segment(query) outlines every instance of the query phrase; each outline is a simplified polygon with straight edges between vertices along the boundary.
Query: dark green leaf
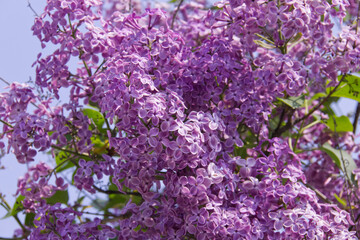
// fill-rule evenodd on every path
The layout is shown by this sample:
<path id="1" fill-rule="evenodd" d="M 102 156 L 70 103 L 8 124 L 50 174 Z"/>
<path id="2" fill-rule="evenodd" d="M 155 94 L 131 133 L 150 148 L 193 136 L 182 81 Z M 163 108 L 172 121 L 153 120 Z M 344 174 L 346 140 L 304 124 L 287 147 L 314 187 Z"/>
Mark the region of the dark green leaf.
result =
<path id="1" fill-rule="evenodd" d="M 33 222 L 35 217 L 35 213 L 29 212 L 31 213 L 27 213 L 25 219 L 25 225 L 28 226 L 32 227 L 34 226 Z"/>
<path id="2" fill-rule="evenodd" d="M 67 142 L 69 142 L 73 139 L 72 138 L 71 134 L 67 133 L 69 134 L 65 134 L 65 139 L 66 137 Z"/>
<path id="3" fill-rule="evenodd" d="M 69 199 L 68 192 L 67 190 L 63 191 L 59 191 L 61 190 L 57 191 L 56 191 L 54 195 L 49 198 L 46 199 L 46 201 L 47 203 L 52 205 L 56 203 L 60 203 L 67 204 Z"/>
<path id="4" fill-rule="evenodd" d="M 352 171 L 357 168 L 357 166 L 350 154 L 343 150 L 339 150 L 334 148 L 330 145 L 331 144 L 325 143 L 320 149 L 329 155 L 337 166 L 347 175 L 348 179 L 352 179 Z"/>
<path id="5" fill-rule="evenodd" d="M 305 97 L 304 95 L 300 95 L 302 96 L 294 97 L 290 97 L 285 99 L 283 98 L 277 98 L 281 101 L 287 105 L 294 109 L 302 107 L 304 105 Z"/>

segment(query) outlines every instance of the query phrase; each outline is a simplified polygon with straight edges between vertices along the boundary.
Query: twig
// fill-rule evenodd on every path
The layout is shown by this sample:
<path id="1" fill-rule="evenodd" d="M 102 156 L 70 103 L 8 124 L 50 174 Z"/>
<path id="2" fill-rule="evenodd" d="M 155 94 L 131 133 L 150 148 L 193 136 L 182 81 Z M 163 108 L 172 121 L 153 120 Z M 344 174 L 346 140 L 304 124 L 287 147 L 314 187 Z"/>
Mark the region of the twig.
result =
<path id="1" fill-rule="evenodd" d="M 87 155 L 76 152 L 70 150 L 64 149 L 55 145 L 51 145 L 52 148 L 62 151 L 72 154 L 76 155 L 80 157 L 87 157 L 87 158 L 91 156 Z"/>
<path id="2" fill-rule="evenodd" d="M 174 13 L 171 24 L 171 29 L 175 28 L 174 27 L 175 20 L 178 12 L 179 11 L 182 4 L 184 0 L 181 0 L 178 6 L 177 7 L 177 8 Z"/>
<path id="3" fill-rule="evenodd" d="M 1 77 L 0 76 L 0 80 L 7 84 L 9 87 L 11 85 L 10 82 L 7 81 Z M 30 102 L 34 107 L 39 108 L 37 105 L 32 102 Z"/>
<path id="4" fill-rule="evenodd" d="M 346 75 L 347 74 L 344 74 L 339 82 L 339 84 L 335 86 L 323 100 L 319 102 L 316 106 L 311 109 L 308 114 L 304 115 L 303 117 L 296 120 L 291 124 L 288 124 L 281 128 L 280 128 L 275 132 L 274 133 L 272 137 L 282 136 L 281 135 L 281 134 L 288 130 L 293 126 L 302 121 L 307 119 L 309 117 L 325 103 L 338 88 L 344 80 Z"/>
<path id="5" fill-rule="evenodd" d="M 102 63 L 99 65 L 94 74 L 95 75 L 100 69 L 102 67 L 106 61 L 107 60 L 103 59 Z"/>
<path id="6" fill-rule="evenodd" d="M 0 240 L 23 240 L 24 238 L 23 237 L 19 238 L 12 238 L 0 237 Z"/>
<path id="7" fill-rule="evenodd" d="M 274 129 L 274 133 L 271 135 L 273 136 L 275 132 L 276 133 L 278 131 L 284 118 L 285 114 L 285 108 L 286 110 L 285 106 L 282 110 L 279 120 L 279 121 L 275 130 Z"/>
<path id="8" fill-rule="evenodd" d="M 334 131 L 336 142 L 336 148 L 338 148 L 340 152 L 341 159 L 343 167 L 343 169 L 341 169 L 343 172 L 345 176 L 345 188 L 346 186 L 348 191 L 349 190 L 351 191 L 352 188 L 351 183 L 351 176 L 349 176 L 347 171 L 346 169 L 347 165 L 343 155 L 342 150 L 340 147 L 339 140 L 339 136 L 337 131 L 336 130 L 337 124 L 334 116 L 331 117 L 333 117 L 334 127 Z M 351 200 L 349 194 L 346 194 L 347 202 L 350 206 L 350 215 L 352 219 L 352 220 L 355 224 L 355 229 L 357 233 L 358 231 L 357 226 L 353 209 L 354 209 L 351 205 Z"/>
<path id="9" fill-rule="evenodd" d="M 313 190 L 317 195 L 320 199 L 327 203 L 332 204 L 333 204 L 333 202 L 327 198 L 324 194 L 314 187 L 300 180 L 305 186 Z"/>
<path id="10" fill-rule="evenodd" d="M 38 13 L 35 11 L 31 5 L 29 0 L 28 1 L 28 6 L 34 14 L 35 16 L 39 17 Z"/>
<path id="11" fill-rule="evenodd" d="M 10 85 L 10 83 L 1 77 L 0 76 L 0 80 L 7 84 L 8 85 Z"/>
<path id="12" fill-rule="evenodd" d="M 356 131 L 358 122 L 360 113 L 360 103 L 357 103 L 356 113 L 355 114 L 353 122 L 353 132 L 355 135 Z"/>
<path id="13" fill-rule="evenodd" d="M 14 127 L 10 124 L 0 119 L 0 122 L 12 128 Z"/>
<path id="14" fill-rule="evenodd" d="M 19 225 L 24 233 L 28 232 L 27 231 L 27 230 L 18 217 L 16 213 L 15 215 L 12 215 L 12 216 L 16 221 Z M 0 194 L 0 198 L 1 200 L 6 206 L 9 210 L 10 212 L 11 208 L 10 206 L 4 198 L 3 195 Z"/>
<path id="15" fill-rule="evenodd" d="M 360 214 L 358 214 L 355 220 L 354 225 L 350 226 L 349 231 L 351 231 L 357 223 L 360 218 Z"/>
<path id="16" fill-rule="evenodd" d="M 104 190 L 94 185 L 93 184 L 93 188 L 98 191 L 105 194 L 116 194 L 131 195 L 143 197 L 142 196 L 140 193 L 136 192 L 126 192 L 124 193 L 119 191 L 111 190 Z"/>

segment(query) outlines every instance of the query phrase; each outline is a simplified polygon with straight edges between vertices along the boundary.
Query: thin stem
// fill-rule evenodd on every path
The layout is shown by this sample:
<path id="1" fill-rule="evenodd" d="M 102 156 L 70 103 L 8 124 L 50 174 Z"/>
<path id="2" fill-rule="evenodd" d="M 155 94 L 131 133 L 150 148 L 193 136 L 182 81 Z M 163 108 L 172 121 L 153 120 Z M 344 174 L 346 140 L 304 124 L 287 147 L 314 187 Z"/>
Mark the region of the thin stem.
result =
<path id="1" fill-rule="evenodd" d="M 355 225 L 350 226 L 349 231 L 351 231 L 357 223 L 360 218 L 360 214 L 358 214 L 356 218 L 354 223 Z"/>
<path id="2" fill-rule="evenodd" d="M 12 128 L 14 127 L 10 124 L 0 119 L 0 122 Z"/>
<path id="3" fill-rule="evenodd" d="M 25 238 L 12 238 L 0 237 L 0 240 L 22 240 Z"/>
<path id="4" fill-rule="evenodd" d="M 2 194 L 0 194 L 0 199 L 3 201 L 1 202 L 5 205 L 1 205 L 7 210 L 11 210 L 11 207 L 4 198 Z"/>
<path id="5" fill-rule="evenodd" d="M 346 75 L 347 74 L 344 74 L 338 84 L 331 90 L 327 96 L 314 107 L 310 110 L 308 114 L 304 115 L 303 117 L 296 120 L 291 124 L 288 124 L 283 127 L 278 129 L 278 131 L 275 131 L 272 137 L 276 137 L 281 136 L 281 134 L 288 130 L 293 126 L 300 122 L 305 120 L 309 117 L 325 103 L 338 88 L 344 80 Z"/>
<path id="6" fill-rule="evenodd" d="M 281 124 L 284 118 L 286 110 L 285 106 L 282 110 L 279 120 L 278 124 L 275 130 L 274 129 L 274 133 L 272 135 L 278 131 L 281 126 Z"/>
<path id="7" fill-rule="evenodd" d="M 17 214 L 11 216 L 16 220 L 16 221 L 22 229 L 24 233 L 28 231 L 27 230 L 23 224 L 21 222 L 17 215 Z M 4 198 L 3 195 L 0 194 L 0 198 L 1 200 L 6 206 L 9 210 L 10 212 L 11 208 L 10 206 Z"/>
<path id="8" fill-rule="evenodd" d="M 356 35 L 358 32 L 359 23 L 360 13 L 360 2 L 359 0 L 358 7 L 357 17 L 356 24 Z"/>
<path id="9" fill-rule="evenodd" d="M 357 124 L 359 119 L 360 111 L 360 103 L 357 103 L 357 106 L 353 122 L 353 133 L 356 134 Z"/>
<path id="10" fill-rule="evenodd" d="M 124 193 L 119 191 L 113 190 L 104 190 L 94 185 L 93 184 L 93 188 L 98 191 L 105 194 L 116 194 L 131 195 L 143 197 L 142 196 L 140 193 L 136 192 L 126 192 Z"/>
<path id="11" fill-rule="evenodd" d="M 118 216 L 113 214 L 109 214 L 103 213 L 104 214 L 100 213 L 96 213 L 84 211 L 80 211 L 80 213 L 85 214 L 93 215 L 98 216 L 107 216 L 118 217 Z"/>
<path id="12" fill-rule="evenodd" d="M 7 81 L 1 77 L 0 78 L 1 82 L 2 81 L 9 86 L 10 86 L 10 82 Z M 37 105 L 32 102 L 30 102 L 34 107 L 39 108 Z"/>
<path id="13" fill-rule="evenodd" d="M 171 24 L 171 29 L 175 28 L 174 27 L 175 20 L 178 12 L 179 11 L 182 4 L 184 0 L 181 0 L 177 7 L 177 8 L 174 13 Z"/>
<path id="14" fill-rule="evenodd" d="M 149 125 L 148 127 L 148 123 L 147 125 L 146 123 L 143 119 L 139 117 L 140 121 L 142 122 L 145 127 L 147 127 L 148 130 L 150 130 Z"/>
<path id="15" fill-rule="evenodd" d="M 74 159 L 75 161 L 75 157 L 71 157 L 73 158 L 68 158 L 59 164 L 54 168 L 52 170 L 48 175 L 48 176 L 50 179 L 52 175 L 55 171 L 57 169 L 66 163 L 70 161 L 73 162 Z"/>
<path id="16" fill-rule="evenodd" d="M 89 155 L 87 155 L 76 152 L 70 150 L 64 149 L 55 145 L 51 145 L 52 148 L 62 151 L 76 155 L 80 157 L 89 157 Z"/>
<path id="17" fill-rule="evenodd" d="M 255 35 L 268 42 L 274 45 L 275 45 L 275 43 L 269 39 L 259 34 L 255 33 Z"/>
<path id="18" fill-rule="evenodd" d="M 10 83 L 1 77 L 0 76 L 0 80 L 4 82 L 5 84 L 10 85 Z"/>
<path id="19" fill-rule="evenodd" d="M 87 72 L 89 77 L 93 76 L 92 75 L 91 71 L 88 67 L 86 61 L 83 60 L 83 63 L 85 68 Z"/>
<path id="20" fill-rule="evenodd" d="M 297 134 L 293 148 L 293 152 L 297 151 L 296 150 L 298 141 L 301 135 L 302 129 L 305 121 L 302 121 L 298 134 Z"/>
<path id="21" fill-rule="evenodd" d="M 94 74 L 96 74 L 105 63 L 107 61 L 104 59 L 100 65 L 99 65 Z"/>
<path id="22" fill-rule="evenodd" d="M 324 194 L 314 187 L 306 183 L 304 183 L 301 179 L 300 182 L 304 184 L 307 187 L 313 190 L 320 199 L 327 203 L 332 204 L 333 204 L 332 201 L 327 198 Z"/>
<path id="23" fill-rule="evenodd" d="M 113 130 L 112 132 L 111 127 L 107 118 L 106 119 L 106 114 L 103 113 L 103 114 L 107 128 L 111 133 L 112 136 L 112 134 Z"/>
<path id="24" fill-rule="evenodd" d="M 35 16 L 39 17 L 38 13 L 35 11 L 31 5 L 29 0 L 28 1 L 28 6 L 34 14 Z"/>
<path id="25" fill-rule="evenodd" d="M 346 161 L 344 158 L 342 150 L 340 147 L 339 140 L 339 136 L 337 131 L 336 130 L 337 124 L 335 119 L 333 115 L 334 128 L 334 132 L 336 141 L 336 148 L 338 148 L 340 152 L 341 159 L 343 168 L 342 170 L 345 176 L 346 181 L 345 182 L 345 186 L 350 193 L 352 192 L 351 180 L 351 176 L 349 176 L 347 171 L 346 168 L 347 166 Z M 347 202 L 349 204 L 350 208 L 350 215 L 352 219 L 355 223 L 356 232 L 358 232 L 358 231 L 355 219 L 354 211 L 352 206 L 351 203 L 350 195 L 348 194 L 346 194 Z"/>

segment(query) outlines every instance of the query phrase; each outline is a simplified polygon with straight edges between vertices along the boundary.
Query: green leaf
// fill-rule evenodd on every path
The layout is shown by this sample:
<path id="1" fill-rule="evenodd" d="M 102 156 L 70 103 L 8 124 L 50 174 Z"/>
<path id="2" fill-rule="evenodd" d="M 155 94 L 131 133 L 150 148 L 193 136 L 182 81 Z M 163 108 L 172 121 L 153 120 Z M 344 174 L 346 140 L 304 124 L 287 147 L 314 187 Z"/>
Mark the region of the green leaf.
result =
<path id="1" fill-rule="evenodd" d="M 57 153 L 55 157 L 56 164 L 58 165 L 65 161 L 67 161 L 69 157 L 70 157 L 66 152 L 62 151 L 61 151 Z M 60 167 L 56 169 L 56 172 L 61 172 L 65 170 L 75 166 L 71 161 L 66 162 L 68 163 L 65 163 Z"/>
<path id="2" fill-rule="evenodd" d="M 105 120 L 102 114 L 99 112 L 95 110 L 91 109 L 84 109 L 82 110 L 84 114 L 85 115 L 89 117 L 89 118 L 93 120 L 98 129 L 101 129 L 105 121 Z"/>
<path id="3" fill-rule="evenodd" d="M 320 98 L 323 98 L 327 96 L 328 95 L 322 92 L 319 93 L 317 93 L 310 99 L 310 103 L 311 102 Z"/>
<path id="4" fill-rule="evenodd" d="M 360 77 L 352 75 L 346 75 L 343 82 L 340 85 L 337 89 L 332 95 L 334 97 L 342 97 L 352 99 L 357 101 L 360 102 L 360 95 L 359 97 L 360 89 Z M 335 88 L 334 87 L 330 87 L 326 89 L 327 94 L 329 94 L 331 90 Z M 343 76 L 341 74 L 338 78 L 339 82 L 341 80 Z"/>
<path id="5" fill-rule="evenodd" d="M 335 193 L 334 192 L 334 196 L 339 203 L 343 206 L 346 207 L 347 205 L 347 204 L 346 200 L 341 198 Z"/>
<path id="6" fill-rule="evenodd" d="M 67 204 L 69 199 L 68 192 L 67 190 L 63 191 L 59 190 L 60 191 L 56 191 L 54 195 L 49 198 L 46 199 L 46 202 L 51 205 L 55 204 L 56 203 L 60 203 Z"/>
<path id="7" fill-rule="evenodd" d="M 11 211 L 8 212 L 2 219 L 8 218 L 9 217 L 14 216 L 18 213 L 23 210 L 23 208 L 22 201 L 26 198 L 22 195 L 19 195 L 16 200 L 11 210 Z"/>
<path id="8" fill-rule="evenodd" d="M 130 195 L 118 194 L 112 194 L 109 196 L 109 200 L 107 206 L 106 204 L 106 209 L 113 208 L 117 208 L 121 209 L 126 205 L 129 200 L 131 196 Z"/>
<path id="9" fill-rule="evenodd" d="M 346 152 L 347 151 L 341 150 L 341 151 L 332 147 L 330 144 L 326 143 L 324 145 L 320 147 L 320 149 L 329 155 L 337 166 L 347 175 L 348 179 L 352 179 L 352 173 L 357 167 L 357 166 L 353 159 L 351 155 Z M 345 162 L 345 167 L 344 165 Z"/>
<path id="10" fill-rule="evenodd" d="M 352 132 L 353 130 L 353 126 L 348 117 L 344 116 L 339 116 L 341 117 L 335 116 L 333 116 L 329 118 L 331 119 L 326 120 L 322 120 L 322 122 L 328 126 L 333 132 Z"/>
<path id="11" fill-rule="evenodd" d="M 58 165 L 62 163 L 62 162 L 67 160 L 68 158 L 68 154 L 66 152 L 62 151 L 61 151 L 57 153 L 56 152 L 55 161 L 56 159 L 56 164 Z"/>
<path id="12" fill-rule="evenodd" d="M 282 98 L 278 98 L 278 100 L 282 101 L 284 103 L 294 109 L 300 108 L 300 107 L 304 106 L 305 96 L 303 95 L 296 97 L 290 97 L 286 99 Z"/>

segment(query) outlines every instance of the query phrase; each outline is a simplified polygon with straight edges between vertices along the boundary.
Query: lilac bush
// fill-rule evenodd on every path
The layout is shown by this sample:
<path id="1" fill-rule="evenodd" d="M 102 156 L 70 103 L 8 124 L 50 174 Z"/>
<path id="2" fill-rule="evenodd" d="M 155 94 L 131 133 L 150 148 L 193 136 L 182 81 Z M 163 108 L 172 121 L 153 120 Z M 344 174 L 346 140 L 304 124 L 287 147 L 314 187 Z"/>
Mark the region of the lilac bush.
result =
<path id="1" fill-rule="evenodd" d="M 35 62 L 36 80 L 32 86 L 13 82 L 0 96 L 1 150 L 15 155 L 20 164 L 28 164 L 28 173 L 18 181 L 17 200 L 12 208 L 1 194 L 1 204 L 8 212 L 7 217 L 15 217 L 20 227 L 13 236 L 20 239 L 314 239 L 358 239 L 360 235 L 360 169 L 359 146 L 356 142 L 357 110 L 353 125 L 347 116 L 336 116 L 330 104 L 343 97 L 359 101 L 360 41 L 358 32 L 359 6 L 356 1 L 308 1 L 288 0 L 272 1 L 224 0 L 211 5 L 204 0 L 190 1 L 176 1 L 172 4 L 147 5 L 140 1 L 110 0 L 48 0 L 44 12 L 36 17 L 32 29 L 43 47 L 56 49 L 49 55 L 39 54 Z M 47 164 L 40 160 L 41 153 L 50 154 L 53 161 Z M 76 199 L 69 198 L 68 188 L 76 187 Z M 17 216 L 25 213 L 25 222 Z"/>

